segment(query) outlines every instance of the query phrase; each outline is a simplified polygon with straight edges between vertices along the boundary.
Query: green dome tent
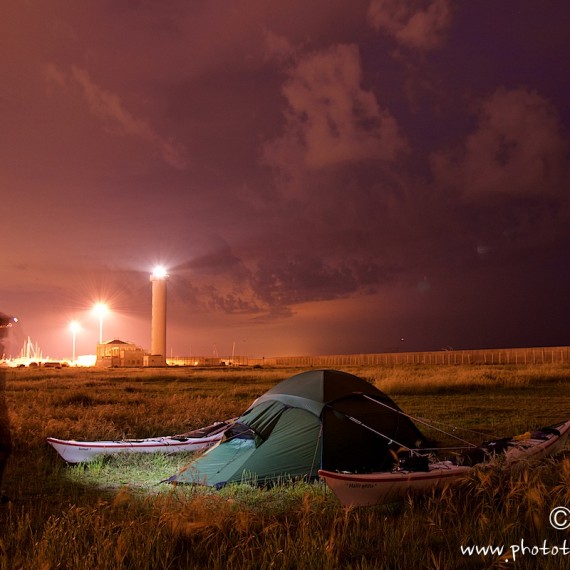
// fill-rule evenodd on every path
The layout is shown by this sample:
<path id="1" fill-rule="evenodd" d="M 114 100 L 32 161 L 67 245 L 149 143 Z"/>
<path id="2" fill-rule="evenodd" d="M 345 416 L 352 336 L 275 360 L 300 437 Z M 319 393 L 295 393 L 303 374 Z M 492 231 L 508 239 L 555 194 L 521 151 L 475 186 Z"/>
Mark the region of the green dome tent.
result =
<path id="1" fill-rule="evenodd" d="M 248 480 L 263 484 L 291 478 L 316 478 L 318 469 L 358 472 L 380 471 L 388 468 L 394 460 L 390 449 L 397 449 L 402 445 L 415 449 L 427 442 L 419 430 L 388 396 L 366 381 L 348 373 L 332 370 L 316 370 L 302 373 L 281 382 L 260 397 L 227 429 L 221 442 L 188 465 L 185 469 L 167 480 L 174 483 L 196 483 L 220 488 L 228 483 Z"/>

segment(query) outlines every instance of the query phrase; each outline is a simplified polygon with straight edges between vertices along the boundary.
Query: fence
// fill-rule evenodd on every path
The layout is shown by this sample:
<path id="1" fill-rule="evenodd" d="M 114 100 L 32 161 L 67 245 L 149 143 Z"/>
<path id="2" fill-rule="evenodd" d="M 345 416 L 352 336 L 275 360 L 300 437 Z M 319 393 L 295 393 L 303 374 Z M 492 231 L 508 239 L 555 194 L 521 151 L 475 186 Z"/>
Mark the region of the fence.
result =
<path id="1" fill-rule="evenodd" d="M 376 366 L 381 365 L 390 366 L 407 364 L 424 365 L 512 364 L 537 364 L 570 363 L 570 347 L 540 347 L 538 348 L 490 349 L 474 350 L 453 350 L 445 351 L 336 355 L 250 358 L 246 356 L 220 357 L 187 357 L 167 358 L 168 364 L 183 366 L 266 366 L 289 367 L 321 367 L 325 368 L 347 366 Z"/>

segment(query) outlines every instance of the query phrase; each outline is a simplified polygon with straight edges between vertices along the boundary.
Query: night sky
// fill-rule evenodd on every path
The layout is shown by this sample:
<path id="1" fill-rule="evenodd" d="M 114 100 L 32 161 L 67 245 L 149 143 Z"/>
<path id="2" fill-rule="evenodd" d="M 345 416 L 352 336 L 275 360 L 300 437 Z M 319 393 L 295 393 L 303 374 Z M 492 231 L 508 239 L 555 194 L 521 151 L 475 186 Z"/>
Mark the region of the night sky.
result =
<path id="1" fill-rule="evenodd" d="M 120 338 L 150 349 L 151 270 L 159 262 L 169 269 L 167 355 L 239 355 L 260 356 L 570 345 L 570 201 L 569 197 L 570 3 L 518 0 L 453 2 L 449 0 L 260 0 L 70 1 L 7 0 L 0 19 L 0 188 L 2 218 L 0 311 L 19 317 L 10 341 L 15 352 L 28 336 L 54 359 L 71 355 L 70 320 L 80 320 L 77 353 L 94 353 L 99 334 L 99 321 L 90 308 L 103 299 L 112 310 L 103 322 L 105 339 Z"/>

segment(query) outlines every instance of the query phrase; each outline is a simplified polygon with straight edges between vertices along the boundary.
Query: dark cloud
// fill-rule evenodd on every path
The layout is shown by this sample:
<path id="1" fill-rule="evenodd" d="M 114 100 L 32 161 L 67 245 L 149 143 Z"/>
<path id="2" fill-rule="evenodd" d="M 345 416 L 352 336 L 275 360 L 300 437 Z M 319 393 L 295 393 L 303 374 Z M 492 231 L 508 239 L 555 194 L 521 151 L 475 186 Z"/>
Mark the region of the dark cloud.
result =
<path id="1" fill-rule="evenodd" d="M 178 302 L 185 303 L 197 310 L 209 310 L 232 314 L 254 315 L 260 318 L 259 314 L 289 316 L 293 314 L 291 307 L 301 303 L 330 300 L 347 297 L 356 293 L 372 294 L 393 277 L 393 272 L 373 262 L 365 262 L 356 258 L 338 261 L 329 256 L 326 260 L 307 254 L 302 254 L 266 257 L 248 265 L 237 257 L 228 247 L 177 266 L 171 273 L 171 279 L 177 281 L 172 285 L 174 299 Z"/>
<path id="2" fill-rule="evenodd" d="M 481 103 L 478 113 L 478 125 L 474 132 L 468 135 L 461 151 L 440 152 L 434 156 L 434 167 L 438 182 L 451 184 L 467 197 L 475 200 L 493 194 L 503 194 L 550 197 L 559 195 L 566 190 L 566 182 L 569 170 L 568 153 L 568 143 L 562 136 L 558 114 L 551 104 L 536 92 L 522 88 L 511 90 L 501 88 Z"/>
<path id="3" fill-rule="evenodd" d="M 321 52 L 308 54 L 299 59 L 283 87 L 283 92 L 289 104 L 285 136 L 272 145 L 269 151 L 271 158 L 284 170 L 294 167 L 296 162 L 301 161 L 300 168 L 321 168 L 354 161 L 371 160 L 391 160 L 407 146 L 390 111 L 381 108 L 374 94 L 362 88 L 362 73 L 358 48 L 356 45 L 338 45 Z"/>
<path id="4" fill-rule="evenodd" d="M 397 43 L 405 47 L 420 50 L 429 50 L 440 46 L 444 41 L 446 32 L 452 21 L 452 9 L 450 0 L 431 0 L 427 2 L 423 0 L 371 0 L 368 12 L 368 18 L 371 26 L 394 38 Z"/>
<path id="5" fill-rule="evenodd" d="M 258 266 L 252 280 L 252 286 L 257 295 L 270 306 L 286 306 L 309 301 L 318 301 L 332 299 L 345 296 L 355 292 L 358 288 L 358 276 L 353 269 L 346 265 L 336 267 L 326 266 L 321 259 L 309 255 L 305 256 L 298 255 L 294 257 L 277 257 L 262 261 Z"/>

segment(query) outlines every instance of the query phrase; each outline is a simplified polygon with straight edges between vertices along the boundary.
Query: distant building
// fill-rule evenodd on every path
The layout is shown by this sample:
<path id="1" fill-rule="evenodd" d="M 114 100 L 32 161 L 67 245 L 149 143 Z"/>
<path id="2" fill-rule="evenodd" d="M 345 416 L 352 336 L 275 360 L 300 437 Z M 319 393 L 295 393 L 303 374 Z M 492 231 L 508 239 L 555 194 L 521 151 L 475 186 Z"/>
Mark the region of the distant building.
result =
<path id="1" fill-rule="evenodd" d="M 139 367 L 152 365 L 148 360 L 148 354 L 143 349 L 132 343 L 130 343 L 117 339 L 97 344 L 96 367 Z"/>

